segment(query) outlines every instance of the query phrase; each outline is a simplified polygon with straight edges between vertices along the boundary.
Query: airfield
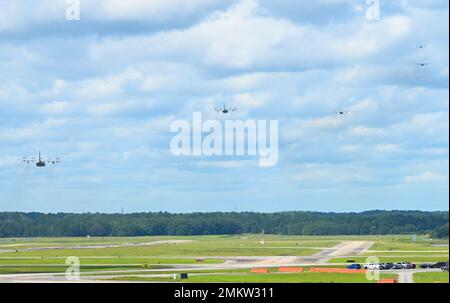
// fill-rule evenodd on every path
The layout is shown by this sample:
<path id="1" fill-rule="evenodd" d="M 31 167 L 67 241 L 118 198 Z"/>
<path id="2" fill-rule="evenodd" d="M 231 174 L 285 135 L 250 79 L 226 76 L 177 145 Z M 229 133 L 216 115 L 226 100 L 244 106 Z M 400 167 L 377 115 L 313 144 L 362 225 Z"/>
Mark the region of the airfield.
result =
<path id="1" fill-rule="evenodd" d="M 203 282 L 242 282 L 333 283 L 376 283 L 376 280 L 368 280 L 365 274 L 357 271 L 350 273 L 324 272 L 317 269 L 335 269 L 344 268 L 352 263 L 364 264 L 368 257 L 378 257 L 380 262 L 409 262 L 417 264 L 440 262 L 447 262 L 449 258 L 448 240 L 436 240 L 423 236 L 413 240 L 411 236 L 322 236 L 318 237 L 266 235 L 262 243 L 260 235 L 235 235 L 231 236 L 153 237 L 118 237 L 54 238 L 0 239 L 0 283 L 94 283 Z M 443 272 L 439 269 L 418 269 L 381 271 L 380 279 L 394 279 L 401 283 L 449 283 L 448 272 Z M 65 274 L 67 269 L 66 258 L 73 256 L 80 259 L 80 273 L 79 280 L 68 280 Z M 301 268 L 302 272 L 283 272 L 282 268 Z M 179 280 L 179 273 L 188 273 L 189 279 Z"/>

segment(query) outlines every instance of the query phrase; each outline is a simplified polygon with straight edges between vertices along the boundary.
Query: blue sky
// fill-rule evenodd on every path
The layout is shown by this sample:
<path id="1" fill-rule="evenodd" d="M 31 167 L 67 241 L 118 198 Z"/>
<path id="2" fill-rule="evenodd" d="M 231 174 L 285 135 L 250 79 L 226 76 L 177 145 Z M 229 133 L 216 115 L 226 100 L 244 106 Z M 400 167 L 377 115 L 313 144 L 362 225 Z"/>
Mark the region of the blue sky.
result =
<path id="1" fill-rule="evenodd" d="M 285 210 L 352 211 L 390 209 L 448 210 L 449 123 L 448 0 L 380 0 L 380 21 L 365 19 L 366 3 L 362 0 L 273 1 L 269 0 L 81 0 L 81 19 L 69 22 L 65 18 L 66 2 L 58 0 L 0 0 L 0 211 L 84 212 L 155 211 L 185 212 L 202 211 L 281 211 Z M 224 102 L 238 108 L 235 119 L 275 119 L 279 121 L 279 161 L 277 167 L 259 168 L 257 159 L 245 157 L 175 157 L 170 154 L 170 123 L 177 119 L 189 119 L 194 111 L 201 111 L 205 117 L 219 118 L 213 109 Z M 62 165 L 40 169 L 17 161 L 24 156 L 35 156 L 40 149 L 48 157 L 61 156 Z M 336 118 L 331 114 L 339 108 L 349 109 L 348 116 Z M 431 63 L 426 68 L 417 67 L 416 62 Z"/>

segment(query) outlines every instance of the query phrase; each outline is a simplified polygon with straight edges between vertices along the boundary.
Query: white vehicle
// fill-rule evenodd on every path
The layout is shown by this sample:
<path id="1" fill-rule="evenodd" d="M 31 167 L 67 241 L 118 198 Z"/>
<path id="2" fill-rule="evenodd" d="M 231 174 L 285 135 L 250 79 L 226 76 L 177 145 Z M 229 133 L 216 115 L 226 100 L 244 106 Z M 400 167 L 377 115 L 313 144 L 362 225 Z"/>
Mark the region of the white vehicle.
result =
<path id="1" fill-rule="evenodd" d="M 364 267 L 364 269 L 371 270 L 380 270 L 380 264 L 376 263 L 368 263 L 370 264 L 365 264 Z"/>
<path id="2" fill-rule="evenodd" d="M 402 262 L 400 263 L 403 269 L 412 269 L 412 264 L 408 262 Z"/>

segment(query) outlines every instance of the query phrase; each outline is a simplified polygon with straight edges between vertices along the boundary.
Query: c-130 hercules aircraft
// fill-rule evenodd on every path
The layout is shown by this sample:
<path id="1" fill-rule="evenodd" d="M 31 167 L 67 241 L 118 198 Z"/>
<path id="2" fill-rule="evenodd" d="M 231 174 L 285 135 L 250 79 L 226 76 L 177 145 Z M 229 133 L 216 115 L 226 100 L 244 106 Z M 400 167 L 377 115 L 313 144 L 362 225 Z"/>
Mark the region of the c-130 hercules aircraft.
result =
<path id="1" fill-rule="evenodd" d="M 45 167 L 46 165 L 46 163 L 52 164 L 53 165 L 61 162 L 60 158 L 50 159 L 43 159 L 41 156 L 41 152 L 39 151 L 38 159 L 36 162 L 36 158 L 32 157 L 33 158 L 25 158 L 25 157 L 21 159 L 22 161 L 27 163 L 34 162 L 35 162 L 37 167 Z"/>

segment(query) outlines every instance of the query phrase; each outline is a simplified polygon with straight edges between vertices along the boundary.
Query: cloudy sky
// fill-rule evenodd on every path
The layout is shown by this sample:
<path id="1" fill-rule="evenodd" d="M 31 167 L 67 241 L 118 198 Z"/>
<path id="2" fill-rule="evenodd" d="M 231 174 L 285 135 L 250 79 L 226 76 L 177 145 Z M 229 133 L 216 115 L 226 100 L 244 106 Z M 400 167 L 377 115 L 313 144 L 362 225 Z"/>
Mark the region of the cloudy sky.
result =
<path id="1" fill-rule="evenodd" d="M 353 211 L 384 209 L 448 210 L 449 148 L 449 61 L 448 0 L 380 0 L 380 20 L 369 20 L 365 0 L 319 0 L 315 1 L 265 0 L 81 0 L 80 21 L 66 20 L 67 3 L 63 0 L 0 0 L 0 211 L 84 212 L 157 211 L 183 212 L 202 211 L 277 211 L 288 210 Z M 274 168 L 260 168 L 255 157 L 173 157 L 170 152 L 170 123 L 177 119 L 191 119 L 194 111 L 202 112 L 204 117 L 223 119 L 213 108 L 225 102 L 239 111 L 228 117 L 235 119 L 275 119 L 279 121 L 279 162 Z M 19 162 L 20 157 L 35 156 L 40 149 L 46 157 L 61 157 L 64 163 L 53 167 L 39 168 Z M 333 113 L 338 109 L 349 110 L 347 115 L 338 118 Z M 418 62 L 430 63 L 424 67 L 417 66 Z"/>

